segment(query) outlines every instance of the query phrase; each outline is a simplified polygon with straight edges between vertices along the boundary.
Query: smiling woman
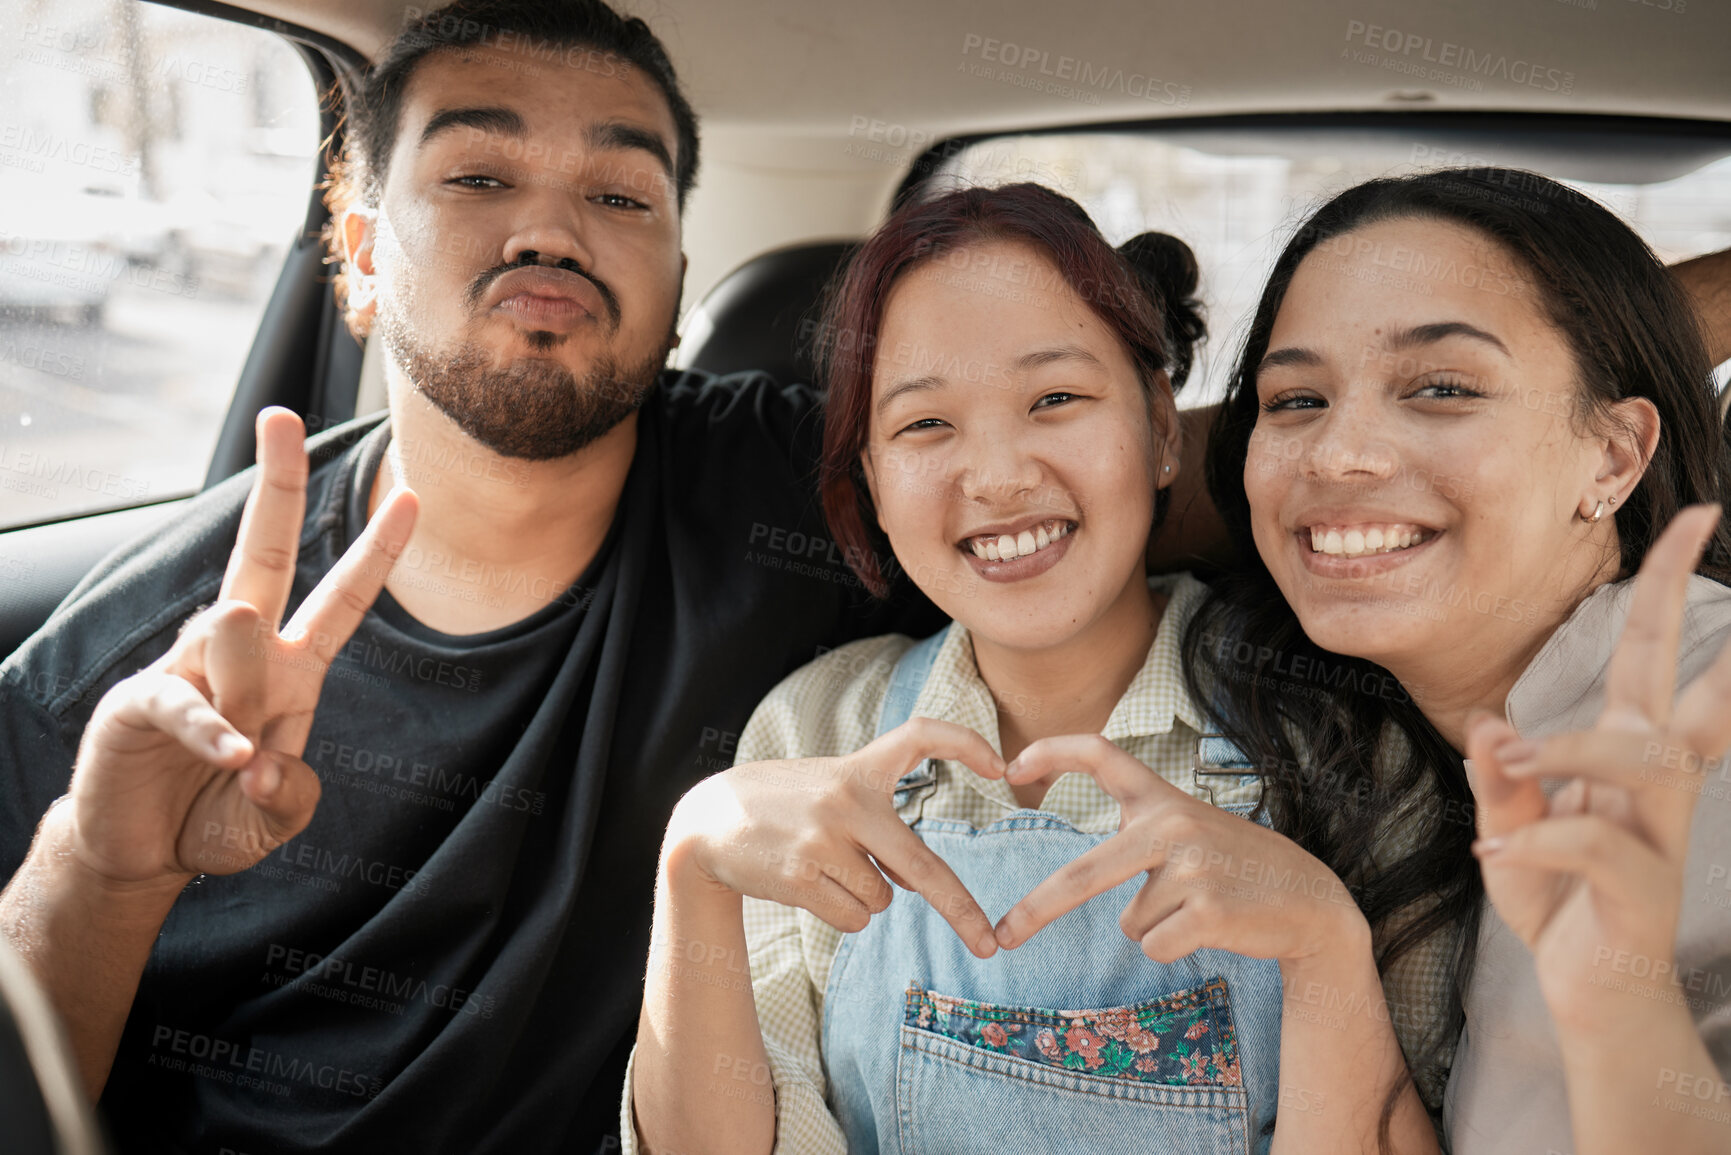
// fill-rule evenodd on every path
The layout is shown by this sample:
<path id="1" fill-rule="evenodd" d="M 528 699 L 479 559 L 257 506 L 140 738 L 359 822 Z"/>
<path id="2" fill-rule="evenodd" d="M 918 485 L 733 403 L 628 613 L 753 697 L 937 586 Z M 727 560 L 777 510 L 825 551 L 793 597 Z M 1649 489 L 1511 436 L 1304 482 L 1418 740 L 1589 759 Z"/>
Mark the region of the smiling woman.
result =
<path id="1" fill-rule="evenodd" d="M 1263 295 L 1210 450 L 1211 488 L 1229 525 L 1255 544 L 1196 617 L 1186 641 L 1195 686 L 1210 688 L 1216 719 L 1267 772 L 1273 821 L 1346 878 L 1377 934 L 1379 962 L 1408 1056 L 1432 1109 L 1439 1109 L 1463 1012 L 1468 1026 L 1452 1084 L 1455 1151 L 1632 1150 L 1662 1117 L 1644 1109 L 1658 1067 L 1620 1068 L 1621 1094 L 1565 1081 L 1529 955 L 1494 913 L 1479 933 L 1483 883 L 1473 855 L 1475 796 L 1462 765 L 1475 712 L 1496 711 L 1530 735 L 1587 727 L 1613 697 L 1604 683 L 1613 638 L 1629 613 L 1630 580 L 1686 505 L 1720 500 L 1731 472 L 1700 333 L 1679 288 L 1642 242 L 1602 205 L 1534 173 L 1458 169 L 1356 186 L 1319 209 L 1286 248 Z M 1731 536 L 1694 521 L 1676 532 L 1705 544 L 1690 604 L 1682 678 L 1700 673 L 1727 621 Z M 1644 950 L 1684 965 L 1724 951 L 1724 935 L 1688 918 L 1677 935 L 1678 879 L 1643 893 L 1641 905 L 1674 921 L 1641 939 Z M 1653 1010 L 1634 1033 L 1644 1041 L 1666 1039 L 1672 1072 L 1710 1065 L 1693 1030 Z M 1540 976 L 1553 1015 L 1580 1014 L 1580 948 L 1544 962 Z M 1695 844 L 1719 845 L 1731 830 L 1722 807 L 1702 805 Z M 1331 667 L 1352 675 L 1348 684 L 1306 684 L 1281 670 Z M 1677 657 L 1660 653 L 1647 666 L 1670 679 Z M 1601 1017 L 1587 1051 L 1614 1045 Z M 1658 734 L 1667 719 L 1648 708 L 1637 724 Z M 1401 694 L 1362 693 L 1393 674 Z M 1394 253 L 1409 272 L 1398 284 L 1386 274 Z M 1375 842 L 1401 849 L 1379 859 Z"/>
<path id="2" fill-rule="evenodd" d="M 1174 400 L 1200 333 L 1194 258 L 1176 238 L 1147 234 L 1114 252 L 1075 202 L 1033 184 L 909 201 L 855 255 L 826 308 L 824 509 L 852 567 L 875 591 L 899 568 L 955 620 L 923 643 L 897 635 L 863 640 L 797 670 L 763 701 L 738 741 L 738 763 L 683 798 L 664 841 L 645 1005 L 620 1125 L 631 1150 L 766 1152 L 1070 1150 L 1079 1134 L 1100 1147 L 1176 1150 L 1362 1149 L 1385 1127 L 1406 1152 L 1434 1143 L 1390 1028 L 1363 918 L 1329 868 L 1279 833 L 1251 820 L 1261 785 L 1235 751 L 1202 741 L 1201 711 L 1183 692 L 1178 639 L 1205 590 L 1187 575 L 1149 579 L 1144 559 L 1180 449 Z M 1336 1015 L 1281 995 L 1287 989 L 1324 991 Z"/>

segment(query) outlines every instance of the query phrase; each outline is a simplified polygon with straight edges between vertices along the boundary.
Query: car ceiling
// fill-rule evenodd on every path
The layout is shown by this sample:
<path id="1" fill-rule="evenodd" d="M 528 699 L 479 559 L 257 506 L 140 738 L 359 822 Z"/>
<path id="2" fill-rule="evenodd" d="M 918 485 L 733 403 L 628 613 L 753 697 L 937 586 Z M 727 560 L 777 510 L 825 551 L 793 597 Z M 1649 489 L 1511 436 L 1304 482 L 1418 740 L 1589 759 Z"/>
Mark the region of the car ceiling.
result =
<path id="1" fill-rule="evenodd" d="M 623 0 L 616 6 L 642 17 L 663 38 L 704 124 L 704 155 L 698 195 L 687 209 L 687 303 L 735 264 L 770 247 L 807 239 L 860 235 L 880 219 L 922 142 L 1004 130 L 1254 113 L 1473 110 L 1659 116 L 1731 121 L 1731 4 L 1721 0 L 1453 0 L 1425 3 L 1366 0 L 1111 0 L 934 3 L 923 0 Z M 243 0 L 238 6 L 310 28 L 370 56 L 421 9 L 395 0 Z M 1476 76 L 1456 63 L 1468 52 L 1482 67 Z M 1084 67 L 1096 84 L 1069 83 Z"/>
<path id="2" fill-rule="evenodd" d="M 618 7 L 643 17 L 667 44 L 695 102 L 711 123 L 781 130 L 846 132 L 855 115 L 864 115 L 953 134 L 1017 127 L 1197 114 L 1425 106 L 1725 118 L 1731 115 L 1731 84 L 1726 51 L 1731 42 L 1731 6 L 1719 0 L 1452 0 L 1446 3 L 1378 3 L 1365 0 L 1105 0 L 935 4 L 914 0 L 627 0 Z M 1049 70 L 1063 57 L 1188 87 L 1188 103 L 1182 108 L 1126 92 L 1102 91 L 1098 104 L 982 80 L 966 71 L 988 39 L 1040 54 Z M 394 0 L 256 0 L 238 5 L 323 32 L 370 56 L 415 9 Z M 1414 64 L 1441 60 L 1445 45 L 1574 75 L 1570 93 L 1493 79 L 1475 92 L 1355 60 L 1373 27 L 1383 30 L 1371 50 Z M 1388 53 L 1391 31 L 1401 33 L 1401 52 Z"/>

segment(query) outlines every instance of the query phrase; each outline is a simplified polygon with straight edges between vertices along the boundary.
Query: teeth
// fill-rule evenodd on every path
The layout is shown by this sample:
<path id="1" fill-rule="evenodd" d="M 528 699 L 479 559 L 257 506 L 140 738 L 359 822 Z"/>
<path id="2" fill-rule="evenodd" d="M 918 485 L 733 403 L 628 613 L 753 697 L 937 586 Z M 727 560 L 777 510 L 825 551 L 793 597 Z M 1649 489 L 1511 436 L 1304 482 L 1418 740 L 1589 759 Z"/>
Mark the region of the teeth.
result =
<path id="1" fill-rule="evenodd" d="M 1427 536 L 1425 530 L 1398 526 L 1363 528 L 1336 529 L 1313 525 L 1310 530 L 1311 546 L 1314 551 L 1334 556 L 1353 558 L 1408 548 L 1425 540 Z"/>
<path id="2" fill-rule="evenodd" d="M 1005 534 L 994 537 L 975 537 L 968 540 L 968 546 L 977 558 L 992 561 L 1011 561 L 1046 548 L 1069 534 L 1070 524 L 1064 521 L 1052 521 L 1014 535 Z"/>

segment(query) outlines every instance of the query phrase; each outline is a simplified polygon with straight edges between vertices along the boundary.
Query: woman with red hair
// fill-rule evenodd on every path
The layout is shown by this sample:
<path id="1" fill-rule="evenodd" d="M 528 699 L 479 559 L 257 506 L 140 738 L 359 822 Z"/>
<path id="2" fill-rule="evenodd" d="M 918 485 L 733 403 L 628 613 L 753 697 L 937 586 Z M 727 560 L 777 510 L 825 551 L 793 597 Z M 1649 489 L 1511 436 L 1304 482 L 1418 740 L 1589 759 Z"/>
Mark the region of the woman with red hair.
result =
<path id="1" fill-rule="evenodd" d="M 1259 821 L 1260 779 L 1185 692 L 1179 640 L 1204 591 L 1188 574 L 1150 579 L 1144 561 L 1181 449 L 1175 401 L 1200 335 L 1194 257 L 1174 238 L 1149 233 L 1114 251 L 1074 201 L 1027 184 L 960 191 L 901 207 L 856 255 L 828 302 L 821 352 L 828 396 L 821 492 L 831 527 L 863 586 L 879 594 L 897 567 L 955 620 L 932 639 L 872 638 L 823 655 L 788 678 L 761 705 L 740 739 L 738 764 L 695 788 L 676 809 L 663 849 L 645 1004 L 623 1108 L 627 1148 L 663 1152 L 1062 1150 L 1117 1145 L 1164 1151 L 1267 1151 L 1278 1105 L 1281 1147 L 1336 1151 L 1392 1142 L 1405 1152 L 1433 1148 L 1434 1134 L 1408 1076 L 1372 956 L 1370 929 L 1339 877 Z"/>

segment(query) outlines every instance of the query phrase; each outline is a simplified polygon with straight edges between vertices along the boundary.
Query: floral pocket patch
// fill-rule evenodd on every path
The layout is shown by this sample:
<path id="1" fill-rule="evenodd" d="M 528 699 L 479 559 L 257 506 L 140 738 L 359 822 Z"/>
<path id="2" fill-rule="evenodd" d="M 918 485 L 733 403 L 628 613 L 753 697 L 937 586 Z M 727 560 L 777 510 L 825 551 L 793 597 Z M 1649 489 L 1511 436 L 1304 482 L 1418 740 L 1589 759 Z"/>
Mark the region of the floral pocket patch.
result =
<path id="1" fill-rule="evenodd" d="M 911 986 L 907 993 L 904 1025 L 985 1050 L 1064 1070 L 1172 1086 L 1241 1086 L 1239 1060 L 1225 979 L 1217 977 L 1201 985 L 1131 1006 L 1077 1011 L 1011 1007 L 961 999 Z"/>

